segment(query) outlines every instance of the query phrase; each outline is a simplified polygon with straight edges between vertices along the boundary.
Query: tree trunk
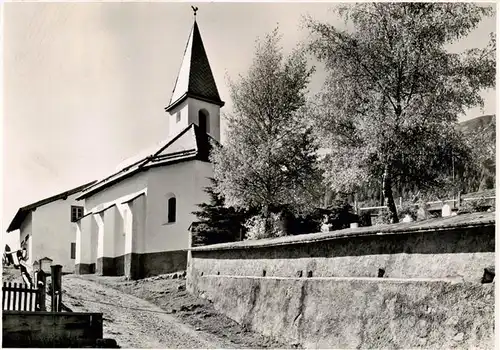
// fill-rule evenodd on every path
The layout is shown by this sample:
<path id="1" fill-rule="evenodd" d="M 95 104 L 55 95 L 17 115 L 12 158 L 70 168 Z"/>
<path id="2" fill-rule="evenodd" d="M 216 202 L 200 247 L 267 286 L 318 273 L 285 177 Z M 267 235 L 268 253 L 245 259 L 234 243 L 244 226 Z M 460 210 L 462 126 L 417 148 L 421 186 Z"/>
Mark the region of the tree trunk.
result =
<path id="1" fill-rule="evenodd" d="M 264 225 L 265 232 L 267 237 L 270 237 L 272 229 L 272 226 L 269 208 L 269 206 L 265 204 L 262 210 L 262 214 L 265 221 L 265 227 Z"/>
<path id="2" fill-rule="evenodd" d="M 392 189 L 392 177 L 390 165 L 386 165 L 384 170 L 383 183 L 383 192 L 385 204 L 388 208 L 391 215 L 392 223 L 398 223 L 399 221 L 397 211 L 394 201 Z"/>
<path id="3" fill-rule="evenodd" d="M 286 211 L 282 211 L 280 215 L 280 228 L 283 233 L 283 235 L 287 236 L 289 232 L 288 228 L 289 224 L 289 215 Z"/>
<path id="4" fill-rule="evenodd" d="M 383 179 L 381 184 L 382 186 L 382 191 L 380 191 L 380 188 L 378 192 L 380 206 L 383 206 L 384 204 L 384 196 L 383 185 L 384 187 L 383 183 Z"/>

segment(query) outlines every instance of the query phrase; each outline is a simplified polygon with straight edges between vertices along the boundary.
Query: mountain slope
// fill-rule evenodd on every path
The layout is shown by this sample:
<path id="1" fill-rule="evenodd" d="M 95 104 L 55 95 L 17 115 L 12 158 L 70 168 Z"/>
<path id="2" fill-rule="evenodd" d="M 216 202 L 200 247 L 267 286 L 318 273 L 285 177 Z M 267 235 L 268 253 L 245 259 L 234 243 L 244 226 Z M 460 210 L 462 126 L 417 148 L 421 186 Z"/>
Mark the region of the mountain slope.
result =
<path id="1" fill-rule="evenodd" d="M 473 175 L 467 175 L 468 192 L 481 191 L 495 187 L 496 171 L 496 115 L 485 115 L 459 123 L 458 127 L 471 142 L 476 152 L 476 157 L 480 164 L 480 169 Z"/>

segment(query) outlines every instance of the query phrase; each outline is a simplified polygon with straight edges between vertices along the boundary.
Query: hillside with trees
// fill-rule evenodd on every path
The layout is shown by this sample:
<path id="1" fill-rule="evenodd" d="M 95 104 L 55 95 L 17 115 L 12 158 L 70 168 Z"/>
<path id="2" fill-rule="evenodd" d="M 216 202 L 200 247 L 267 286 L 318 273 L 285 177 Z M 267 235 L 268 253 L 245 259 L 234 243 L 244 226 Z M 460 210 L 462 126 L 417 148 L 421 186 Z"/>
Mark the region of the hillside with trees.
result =
<path id="1" fill-rule="evenodd" d="M 474 118 L 458 123 L 456 127 L 464 139 L 469 144 L 473 156 L 469 157 L 469 163 L 464 165 L 457 162 L 457 164 L 451 163 L 448 168 L 444 170 L 443 176 L 456 185 L 449 190 L 449 192 L 444 191 L 440 193 L 437 191 L 428 194 L 428 199 L 433 200 L 437 200 L 444 197 L 451 198 L 459 192 L 463 194 L 470 193 L 485 192 L 483 191 L 495 189 L 496 169 L 496 119 L 495 115 L 487 115 Z M 381 181 L 370 181 L 356 192 L 356 199 L 364 206 L 377 206 L 384 204 L 381 185 Z M 408 201 L 418 192 L 418 188 L 410 188 L 402 186 L 394 190 L 394 195 L 396 198 L 403 197 L 403 201 Z M 333 197 L 333 193 L 329 192 L 327 195 L 327 201 L 331 201 Z M 349 199 L 354 202 L 354 194 L 352 194 Z M 490 194 L 495 192 L 488 191 Z"/>
<path id="2" fill-rule="evenodd" d="M 464 177 L 464 185 L 461 190 L 465 193 L 478 192 L 495 188 L 496 170 L 496 115 L 485 115 L 462 122 L 458 124 L 458 128 L 470 141 L 477 161 L 476 166 L 476 171 L 468 174 L 456 174 Z"/>

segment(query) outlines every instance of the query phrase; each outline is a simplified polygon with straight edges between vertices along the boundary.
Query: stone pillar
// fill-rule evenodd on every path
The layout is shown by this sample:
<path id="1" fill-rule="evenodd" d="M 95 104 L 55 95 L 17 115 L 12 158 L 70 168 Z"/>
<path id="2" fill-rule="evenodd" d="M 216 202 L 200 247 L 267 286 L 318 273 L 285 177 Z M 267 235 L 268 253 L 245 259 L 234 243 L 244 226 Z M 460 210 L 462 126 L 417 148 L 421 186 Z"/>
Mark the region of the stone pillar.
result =
<path id="1" fill-rule="evenodd" d="M 116 217 L 116 204 L 106 209 L 103 213 L 103 253 L 101 262 L 102 268 L 102 274 L 106 276 L 116 276 L 116 267 L 114 262 L 115 254 L 115 247 Z"/>
<path id="2" fill-rule="evenodd" d="M 123 226 L 125 235 L 124 250 L 124 273 L 127 278 L 132 279 L 137 279 L 138 277 L 133 266 L 137 265 L 134 260 L 138 259 L 138 255 L 134 253 L 133 246 L 133 201 L 130 201 L 124 204 L 123 215 Z"/>
<path id="3" fill-rule="evenodd" d="M 125 221 L 125 230 L 126 234 L 125 241 L 125 275 L 131 279 L 137 279 L 142 277 L 142 273 L 140 257 L 143 250 L 143 241 L 145 233 L 146 201 L 146 195 L 141 195 L 132 199 L 127 204 L 130 216 Z"/>
<path id="4" fill-rule="evenodd" d="M 127 207 L 121 204 L 109 209 L 113 211 L 114 225 L 114 249 L 113 253 L 115 269 L 116 269 L 115 274 L 118 276 L 123 276 L 125 273 L 124 267 L 125 249 L 126 236 L 124 224 L 124 211 Z"/>
<path id="5" fill-rule="evenodd" d="M 96 271 L 97 260 L 98 242 L 99 228 L 96 220 L 96 216 L 95 215 L 91 215 L 90 224 L 90 235 L 91 239 L 90 258 L 91 266 L 90 264 L 91 273 L 95 273 Z"/>
<path id="6" fill-rule="evenodd" d="M 75 274 L 89 274 L 94 272 L 94 270 L 91 265 L 92 265 L 91 253 L 92 249 L 91 230 L 91 225 L 93 219 L 91 215 L 87 215 L 79 220 L 75 225 L 76 229 L 76 245 L 75 268 Z"/>
<path id="7" fill-rule="evenodd" d="M 111 207 L 99 213 L 94 216 L 97 222 L 98 242 L 96 272 L 98 275 L 111 276 L 115 275 L 113 256 L 114 248 L 114 213 L 110 209 L 115 207 Z"/>

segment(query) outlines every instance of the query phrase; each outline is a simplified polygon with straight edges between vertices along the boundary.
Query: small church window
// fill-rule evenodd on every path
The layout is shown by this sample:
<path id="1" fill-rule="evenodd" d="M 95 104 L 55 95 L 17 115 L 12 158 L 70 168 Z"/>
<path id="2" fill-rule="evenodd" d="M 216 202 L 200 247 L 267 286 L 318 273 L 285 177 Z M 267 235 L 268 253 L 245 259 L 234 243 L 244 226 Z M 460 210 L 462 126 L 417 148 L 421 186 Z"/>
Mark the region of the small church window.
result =
<path id="1" fill-rule="evenodd" d="M 170 197 L 168 200 L 168 209 L 167 207 L 168 214 L 168 218 L 167 222 L 170 223 L 174 223 L 176 220 L 176 198 L 174 197 Z"/>
<path id="2" fill-rule="evenodd" d="M 177 123 L 180 122 L 181 118 L 181 113 L 179 110 L 176 114 L 176 121 Z"/>
<path id="3" fill-rule="evenodd" d="M 77 221 L 83 216 L 84 208 L 80 206 L 71 206 L 71 222 L 75 222 Z"/>
<path id="4" fill-rule="evenodd" d="M 198 124 L 201 129 L 207 133 L 209 133 L 210 128 L 209 121 L 209 115 L 207 111 L 203 109 L 199 111 L 199 124 Z"/>

